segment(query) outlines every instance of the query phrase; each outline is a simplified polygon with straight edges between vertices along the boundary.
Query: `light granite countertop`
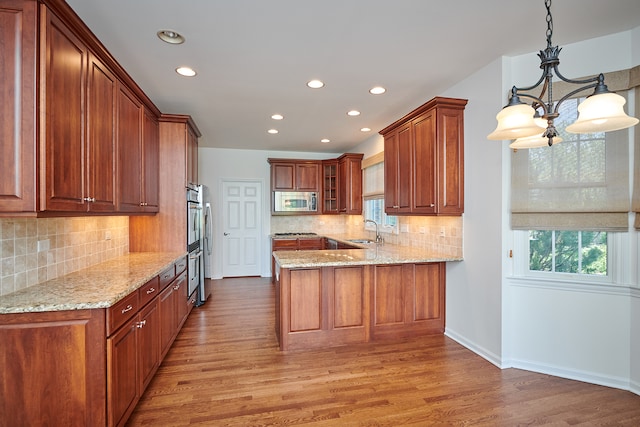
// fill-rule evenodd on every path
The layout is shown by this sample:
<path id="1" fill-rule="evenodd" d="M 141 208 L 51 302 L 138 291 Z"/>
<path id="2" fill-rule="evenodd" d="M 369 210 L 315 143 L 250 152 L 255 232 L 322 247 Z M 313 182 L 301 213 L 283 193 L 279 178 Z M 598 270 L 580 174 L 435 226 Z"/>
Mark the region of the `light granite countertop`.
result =
<path id="1" fill-rule="evenodd" d="M 385 243 L 381 244 L 372 243 L 366 244 L 357 244 L 348 240 L 362 238 L 362 236 L 344 235 L 320 235 L 317 237 L 323 237 L 363 248 L 358 249 L 312 250 L 288 251 L 277 251 L 273 252 L 277 264 L 282 268 L 296 268 L 330 266 L 360 265 L 437 262 L 463 261 L 461 257 L 438 253 L 421 248 L 395 245 Z"/>
<path id="2" fill-rule="evenodd" d="M 186 255 L 186 253 L 130 253 L 122 256 L 61 277 L 38 284 L 0 297 L 0 314 L 108 308 L 138 288 L 170 266 L 177 260 Z"/>

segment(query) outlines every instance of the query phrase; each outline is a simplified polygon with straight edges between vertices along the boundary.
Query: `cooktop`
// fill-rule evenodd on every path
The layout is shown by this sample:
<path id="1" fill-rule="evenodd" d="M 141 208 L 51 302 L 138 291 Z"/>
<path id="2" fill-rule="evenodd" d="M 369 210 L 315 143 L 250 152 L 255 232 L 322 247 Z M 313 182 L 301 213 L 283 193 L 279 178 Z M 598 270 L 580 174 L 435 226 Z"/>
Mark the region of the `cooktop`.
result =
<path id="1" fill-rule="evenodd" d="M 315 236 L 318 234 L 311 232 L 288 232 L 284 233 L 275 233 L 274 236 Z"/>

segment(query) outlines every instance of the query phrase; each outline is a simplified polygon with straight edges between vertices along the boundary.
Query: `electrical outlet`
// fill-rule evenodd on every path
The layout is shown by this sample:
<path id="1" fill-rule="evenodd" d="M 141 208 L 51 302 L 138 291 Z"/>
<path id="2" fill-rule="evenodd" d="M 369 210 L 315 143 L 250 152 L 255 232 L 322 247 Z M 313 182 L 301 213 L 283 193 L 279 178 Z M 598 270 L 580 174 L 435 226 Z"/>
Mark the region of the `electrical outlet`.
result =
<path id="1" fill-rule="evenodd" d="M 424 234 L 426 233 L 426 228 L 424 227 L 420 227 L 419 229 L 419 233 Z"/>
<path id="2" fill-rule="evenodd" d="M 441 237 L 445 237 L 446 233 L 446 230 L 444 226 L 440 228 L 439 236 Z"/>
<path id="3" fill-rule="evenodd" d="M 105 233 L 105 240 L 111 240 L 111 232 L 110 230 L 106 230 Z"/>
<path id="4" fill-rule="evenodd" d="M 407 224 L 403 224 L 400 226 L 401 232 L 406 233 L 410 232 L 409 231 L 409 225 Z"/>

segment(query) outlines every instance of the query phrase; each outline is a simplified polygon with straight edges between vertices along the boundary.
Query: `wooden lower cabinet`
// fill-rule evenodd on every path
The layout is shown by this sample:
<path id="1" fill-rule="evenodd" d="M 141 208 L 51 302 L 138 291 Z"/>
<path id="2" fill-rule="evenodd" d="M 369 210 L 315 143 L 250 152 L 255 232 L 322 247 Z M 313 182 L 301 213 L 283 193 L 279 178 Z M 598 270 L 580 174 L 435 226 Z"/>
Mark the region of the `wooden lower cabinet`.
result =
<path id="1" fill-rule="evenodd" d="M 276 283 L 276 330 L 281 350 L 325 347 L 376 340 L 390 340 L 444 332 L 445 316 L 444 294 L 445 282 L 445 263 L 420 263 L 416 264 L 366 265 L 331 267 L 281 269 L 279 279 Z"/>
<path id="2" fill-rule="evenodd" d="M 446 268 L 444 263 L 424 263 L 420 264 L 374 265 L 371 279 L 372 293 L 372 322 L 371 329 L 372 339 L 400 337 L 408 337 L 416 335 L 431 333 L 443 333 L 445 324 L 445 301 L 444 297 Z"/>
<path id="3" fill-rule="evenodd" d="M 107 412 L 105 408 L 107 384 L 105 372 L 106 363 L 105 310 L 75 310 L 37 313 L 5 314 L 0 316 L 0 427 L 26 426 L 105 426 Z"/>
<path id="4" fill-rule="evenodd" d="M 368 287 L 366 283 L 367 268 L 363 266 L 350 266 L 348 267 L 328 267 L 301 269 L 282 269 L 277 288 L 279 294 L 276 300 L 278 304 L 282 303 L 277 318 L 277 333 L 282 350 L 323 347 L 368 341 L 369 333 L 368 312 L 369 302 Z"/>
<path id="5" fill-rule="evenodd" d="M 0 427 L 29 426 L 124 426 L 136 404 L 156 372 L 164 356 L 173 342 L 193 305 L 187 298 L 186 261 L 182 258 L 169 268 L 107 309 L 96 309 L 10 314 L 0 314 L 0 415 Z M 164 277 L 169 271 L 172 277 Z"/>

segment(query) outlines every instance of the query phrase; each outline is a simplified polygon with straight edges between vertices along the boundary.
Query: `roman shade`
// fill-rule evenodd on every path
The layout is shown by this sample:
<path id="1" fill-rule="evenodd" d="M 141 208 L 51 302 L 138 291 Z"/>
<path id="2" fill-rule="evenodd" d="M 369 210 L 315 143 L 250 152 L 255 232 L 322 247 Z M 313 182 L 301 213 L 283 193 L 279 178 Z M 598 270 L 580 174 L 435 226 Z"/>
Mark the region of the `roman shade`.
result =
<path id="1" fill-rule="evenodd" d="M 628 215 L 632 206 L 635 212 L 640 212 L 640 173 L 637 168 L 640 163 L 637 136 L 640 132 L 633 128 L 608 133 L 574 134 L 565 132 L 564 127 L 573 121 L 577 114 L 578 99 L 565 101 L 561 108 L 560 116 L 556 121 L 556 126 L 564 142 L 553 146 L 512 152 L 511 225 L 514 229 L 627 231 L 628 227 Z M 631 77 L 638 74 L 639 66 L 633 69 L 607 74 L 606 80 L 610 89 L 635 100 L 632 106 L 627 103 L 627 110 L 634 114 L 638 109 L 637 83 Z M 630 134 L 635 134 L 635 157 L 633 203 L 630 202 L 630 182 L 629 139 Z M 557 99 L 568 93 L 569 86 L 558 84 L 554 94 Z M 640 227 L 640 220 L 636 219 L 636 227 Z"/>

